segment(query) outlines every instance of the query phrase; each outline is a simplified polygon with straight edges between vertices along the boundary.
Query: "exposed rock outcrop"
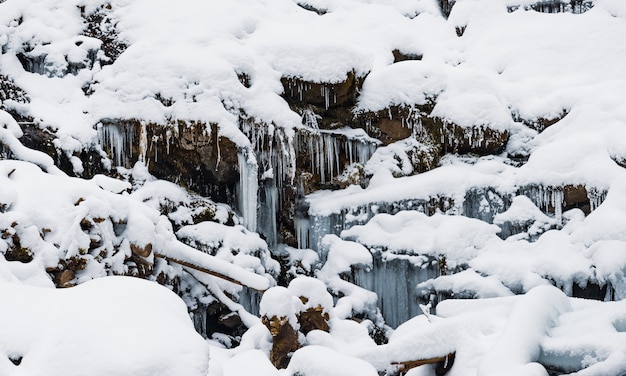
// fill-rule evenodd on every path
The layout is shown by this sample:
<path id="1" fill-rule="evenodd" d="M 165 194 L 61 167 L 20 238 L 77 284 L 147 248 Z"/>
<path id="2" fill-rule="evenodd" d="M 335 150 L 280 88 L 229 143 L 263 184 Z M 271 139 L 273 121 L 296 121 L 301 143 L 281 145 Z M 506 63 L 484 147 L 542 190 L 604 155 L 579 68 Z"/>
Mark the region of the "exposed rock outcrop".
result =
<path id="1" fill-rule="evenodd" d="M 238 148 L 231 140 L 220 136 L 216 126 L 191 121 L 189 122 L 179 121 L 164 125 L 156 124 L 146 124 L 136 119 L 103 119 L 99 127 L 101 142 L 104 149 L 112 158 L 114 164 L 130 167 L 138 160 L 143 160 L 151 174 L 159 178 L 177 183 L 191 190 L 220 202 L 234 203 L 235 189 L 239 181 Z"/>
<path id="2" fill-rule="evenodd" d="M 276 368 L 281 369 L 287 368 L 288 364 L 289 364 L 290 354 L 297 350 L 301 346 L 298 340 L 298 333 L 289 322 L 287 318 L 275 316 L 269 317 L 263 316 L 261 319 L 263 324 L 268 328 L 272 337 L 272 348 L 270 354 L 270 361 Z"/>

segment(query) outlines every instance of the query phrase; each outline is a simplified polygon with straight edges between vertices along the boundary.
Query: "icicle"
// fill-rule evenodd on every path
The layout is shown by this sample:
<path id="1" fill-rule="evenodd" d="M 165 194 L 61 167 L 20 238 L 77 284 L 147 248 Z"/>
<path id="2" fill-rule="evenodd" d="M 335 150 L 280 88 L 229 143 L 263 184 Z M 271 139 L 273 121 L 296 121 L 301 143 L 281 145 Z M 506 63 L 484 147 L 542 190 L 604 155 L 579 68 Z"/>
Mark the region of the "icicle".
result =
<path id="1" fill-rule="evenodd" d="M 605 191 L 600 191 L 596 188 L 587 188 L 587 196 L 590 203 L 590 211 L 594 211 L 595 210 L 602 204 L 606 197 L 607 192 Z"/>
<path id="2" fill-rule="evenodd" d="M 154 149 L 154 163 L 158 163 L 158 144 L 160 139 L 159 136 L 155 135 L 154 134 L 151 140 L 150 147 L 150 148 Z"/>
<path id="3" fill-rule="evenodd" d="M 140 132 L 139 145 L 139 161 L 145 163 L 146 163 L 146 158 L 148 146 L 147 135 L 147 130 L 145 122 L 141 122 Z"/>
<path id="4" fill-rule="evenodd" d="M 258 215 L 258 231 L 264 235 L 269 247 L 274 248 L 277 243 L 277 216 L 276 214 L 278 210 L 278 190 L 273 178 L 265 181 L 259 191 L 260 195 Z"/>
<path id="5" fill-rule="evenodd" d="M 220 139 L 219 134 L 216 138 L 216 148 L 217 154 L 216 161 L 216 165 L 215 169 L 217 170 L 221 161 L 221 152 L 219 143 Z"/>
<path id="6" fill-rule="evenodd" d="M 320 89 L 320 95 L 324 97 L 325 103 L 325 109 L 327 110 L 329 109 L 330 101 L 330 88 L 326 85 L 324 83 Z"/>
<path id="7" fill-rule="evenodd" d="M 297 241 L 297 245 L 299 249 L 308 249 L 310 245 L 309 244 L 309 237 L 310 223 L 309 219 L 305 218 L 297 218 L 293 221 L 295 222 L 296 237 Z"/>
<path id="8" fill-rule="evenodd" d="M 243 218 L 245 227 L 251 231 L 257 231 L 257 225 L 258 179 L 258 167 L 253 153 L 249 150 L 238 152 L 238 163 L 240 175 L 239 180 L 238 194 L 239 202 L 239 209 Z"/>
<path id="9" fill-rule="evenodd" d="M 166 148 L 166 152 L 169 156 L 170 150 L 170 145 L 172 138 L 172 131 L 169 129 L 167 129 L 166 132 L 166 142 L 165 140 Z"/>
<path id="10" fill-rule="evenodd" d="M 554 208 L 555 212 L 555 217 L 559 225 L 562 224 L 562 211 L 563 207 L 564 195 L 561 189 L 560 188 L 556 189 L 552 192 L 552 204 Z"/>
<path id="11" fill-rule="evenodd" d="M 346 156 L 349 161 L 349 164 L 353 164 L 354 162 L 354 157 L 353 159 L 354 154 L 353 147 L 353 143 L 349 141 L 347 142 L 346 143 Z"/>

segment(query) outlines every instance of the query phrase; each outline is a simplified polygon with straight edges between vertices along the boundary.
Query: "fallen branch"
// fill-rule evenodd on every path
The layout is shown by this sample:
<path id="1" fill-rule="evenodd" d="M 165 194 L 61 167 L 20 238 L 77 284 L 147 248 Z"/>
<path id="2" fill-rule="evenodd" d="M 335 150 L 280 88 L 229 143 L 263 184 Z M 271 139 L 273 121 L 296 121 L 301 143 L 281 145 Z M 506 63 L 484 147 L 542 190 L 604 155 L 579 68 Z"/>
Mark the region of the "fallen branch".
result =
<path id="1" fill-rule="evenodd" d="M 212 270 L 207 269 L 201 266 L 185 261 L 179 259 L 156 253 L 153 253 L 155 257 L 161 258 L 169 262 L 173 262 L 185 267 L 208 274 L 241 286 L 250 288 L 261 293 L 265 292 L 265 290 L 261 290 L 248 285 L 240 281 L 233 278 Z"/>
<path id="2" fill-rule="evenodd" d="M 455 356 L 455 351 L 442 357 L 423 359 L 406 361 L 396 362 L 392 362 L 391 365 L 399 366 L 399 371 L 404 372 L 417 367 L 428 364 L 440 364 L 443 371 L 441 374 L 445 374 L 452 366 Z M 441 373 L 437 373 L 438 375 Z"/>

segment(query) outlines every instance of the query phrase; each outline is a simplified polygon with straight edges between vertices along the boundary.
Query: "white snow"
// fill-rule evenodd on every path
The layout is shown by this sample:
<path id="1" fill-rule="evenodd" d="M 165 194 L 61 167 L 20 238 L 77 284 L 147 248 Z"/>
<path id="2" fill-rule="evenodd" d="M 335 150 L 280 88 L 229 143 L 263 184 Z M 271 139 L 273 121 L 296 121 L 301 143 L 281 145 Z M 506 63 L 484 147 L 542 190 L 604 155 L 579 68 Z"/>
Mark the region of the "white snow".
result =
<path id="1" fill-rule="evenodd" d="M 566 296 L 559 290 L 551 286 L 541 286 L 531 290 L 513 306 L 507 324 L 495 342 L 493 349 L 483 359 L 478 370 L 478 374 L 491 375 L 499 375 L 503 373 L 514 375 L 545 375 L 546 371 L 540 364 L 536 363 L 539 357 L 541 340 L 547 333 L 550 328 L 557 325 L 559 317 L 563 314 L 571 310 L 571 305 Z"/>
<path id="2" fill-rule="evenodd" d="M 475 257 L 478 249 L 484 248 L 486 244 L 499 231 L 498 227 L 478 220 L 459 216 L 448 216 L 441 214 L 436 214 L 430 217 L 421 212 L 405 210 L 394 215 L 384 214 L 379 214 L 373 217 L 366 225 L 353 227 L 342 232 L 341 237 L 355 240 L 371 248 L 382 248 L 393 253 L 416 255 L 446 256 L 452 267 L 459 263 L 467 262 Z"/>
<path id="3" fill-rule="evenodd" d="M 286 318 L 294 329 L 298 329 L 299 325 L 296 318 L 296 313 L 301 311 L 302 304 L 298 296 L 294 296 L 293 293 L 286 288 L 281 286 L 276 286 L 265 292 L 260 303 L 260 315 L 264 316 L 270 319 L 275 316 L 280 319 Z"/>
<path id="4" fill-rule="evenodd" d="M 289 284 L 288 288 L 294 296 L 301 298 L 306 298 L 306 302 L 303 302 L 302 311 L 311 308 L 322 307 L 323 311 L 328 313 L 332 312 L 333 304 L 333 298 L 327 291 L 326 286 L 323 282 L 315 278 L 302 276 L 294 279 Z"/>
<path id="5" fill-rule="evenodd" d="M 195 331 L 187 313 L 186 306 L 174 293 L 154 283 L 130 277 L 111 277 L 93 280 L 71 289 L 51 289 L 4 282 L 0 283 L 0 298 L 3 308 L 0 312 L 0 372 L 4 375 L 41 375 L 52 374 L 75 375 L 136 375 L 140 374 L 163 375 L 206 375 L 209 357 L 209 346 Z M 10 359 L 22 361 L 17 367 Z"/>
<path id="6" fill-rule="evenodd" d="M 300 349 L 295 352 L 287 369 L 287 375 L 294 375 L 302 374 L 316 376 L 345 376 L 357 374 L 362 375 L 377 375 L 376 369 L 372 365 L 365 361 L 357 358 L 347 356 L 326 347 L 312 345 Z"/>
<path id="7" fill-rule="evenodd" d="M 450 375 L 547 375 L 546 367 L 578 375 L 617 375 L 626 373 L 626 306 L 626 216 L 625 128 L 626 116 L 626 3 L 620 0 L 593 0 L 593 8 L 582 14 L 545 14 L 523 8 L 509 13 L 506 6 L 529 5 L 531 0 L 457 0 L 447 20 L 435 0 L 178 1 L 154 0 L 5 0 L 0 2 L 0 73 L 24 90 L 30 101 L 5 100 L 0 105 L 0 155 L 16 160 L 0 160 L 0 254 L 9 254 L 16 244 L 34 259 L 27 263 L 0 258 L 0 375 L 237 375 L 247 373 L 267 375 L 372 375 L 393 370 L 391 363 L 457 353 Z M 433 101 L 432 116 L 460 127 L 468 135 L 480 127 L 509 135 L 501 156 L 445 155 L 432 171 L 416 174 L 410 152 L 444 140 L 426 140 L 415 121 L 412 138 L 383 147 L 361 129 L 319 130 L 315 116 L 303 118 L 284 101 L 281 78 L 338 85 L 352 74 L 364 82 L 352 111 L 356 116 L 397 106 L 414 111 Z M 236 199 L 243 218 L 232 217 L 229 207 L 200 199 L 174 184 L 153 179 L 144 167 L 146 138 L 139 156 L 130 156 L 129 137 L 143 137 L 97 125 L 116 118 L 165 125 L 181 120 L 216 125 L 218 135 L 234 142 L 238 149 L 239 190 Z M 259 181 L 294 182 L 296 153 L 309 153 L 312 171 L 326 184 L 342 172 L 341 159 L 362 165 L 369 181 L 334 191 L 318 191 L 306 196 L 310 219 L 294 218 L 299 244 L 316 250 L 283 248 L 291 266 L 286 275 L 295 278 L 287 288 L 274 285 L 281 266 L 269 256 L 277 237 L 276 224 L 261 223 L 259 190 L 278 197 L 278 191 L 259 185 Z M 384 326 L 377 294 L 354 283 L 355 276 L 375 268 L 375 255 L 385 262 L 399 260 L 435 276 L 404 291 L 415 302 L 418 292 L 477 298 L 445 300 L 437 305 L 435 315 L 415 317 L 392 331 Z M 310 331 L 286 370 L 277 370 L 267 361 L 272 339 L 259 320 L 236 301 L 241 287 L 155 256 L 177 259 L 219 273 L 261 292 L 260 315 L 286 316 L 297 329 L 296 312 L 320 304 L 331 317 L 331 332 Z M 129 181 L 98 175 L 90 179 L 67 176 L 50 156 L 22 145 L 23 127 L 10 113 L 17 112 L 55 137 L 51 146 L 68 159 L 76 176 L 87 171 L 78 154 L 86 147 L 113 150 L 104 163 Z M 239 314 L 247 328 L 238 348 L 224 349 L 194 333 L 185 308 L 215 299 Z M 183 301 L 154 283 L 111 275 L 136 273 L 137 263 L 129 263 L 133 247 L 153 249 L 146 260 L 166 277 L 181 276 Z M 111 31 L 126 48 L 115 62 L 106 57 L 101 40 L 84 35 L 84 16 L 98 11 L 110 21 L 101 31 Z M 66 290 L 52 290 L 51 270 L 72 259 L 85 261 Z M 270 166 L 261 151 L 265 135 L 279 138 L 278 162 Z M 389 344 L 376 346 L 369 335 L 375 323 L 389 331 Z M 579 288 L 597 289 L 607 302 L 571 298 Z M 213 222 L 194 223 L 199 203 L 212 208 Z M 294 150 L 296 127 L 315 136 L 301 142 L 306 150 Z M 393 63 L 393 49 L 422 59 Z M 239 121 L 242 114 L 263 129 L 253 131 Z M 588 197 L 577 197 L 565 187 L 584 187 Z M 546 129 L 530 129 L 545 121 L 561 119 Z M 434 369 L 424 366 L 407 374 L 432 374 Z M 254 231 L 271 228 L 267 242 Z M 469 192 L 486 192 L 475 203 Z M 242 73 L 249 77 L 249 86 L 239 81 Z M 277 210 L 277 198 L 267 206 Z"/>

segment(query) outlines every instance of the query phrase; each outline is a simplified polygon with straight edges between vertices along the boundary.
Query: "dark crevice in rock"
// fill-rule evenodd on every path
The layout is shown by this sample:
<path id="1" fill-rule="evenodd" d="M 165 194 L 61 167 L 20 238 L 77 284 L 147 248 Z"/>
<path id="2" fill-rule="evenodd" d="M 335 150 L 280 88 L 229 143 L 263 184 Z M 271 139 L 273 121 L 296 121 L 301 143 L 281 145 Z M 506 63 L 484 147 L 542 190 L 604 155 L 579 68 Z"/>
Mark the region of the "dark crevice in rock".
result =
<path id="1" fill-rule="evenodd" d="M 210 337 L 214 333 L 223 333 L 228 335 L 231 341 L 230 345 L 234 346 L 238 344 L 236 339 L 241 337 L 247 328 L 243 324 L 240 317 L 229 309 L 222 303 L 218 301 L 214 301 L 208 304 L 199 303 L 198 308 L 191 312 L 192 318 L 196 331 L 206 337 Z"/>
<path id="2" fill-rule="evenodd" d="M 0 74 L 0 110 L 3 110 L 7 112 L 18 122 L 31 122 L 34 120 L 29 116 L 16 109 L 19 105 L 30 103 L 30 99 L 25 91 L 15 84 L 14 80 L 6 75 Z M 18 106 L 14 106 L 16 103 Z"/>
<path id="3" fill-rule="evenodd" d="M 236 185 L 239 181 L 239 172 L 237 154 L 237 146 L 229 139 L 219 137 L 217 127 L 213 124 L 208 132 L 206 124 L 178 122 L 173 129 L 156 125 L 146 127 L 146 139 L 151 140 L 146 152 L 146 163 L 151 174 L 161 179 L 173 181 L 205 196 L 210 197 L 216 201 L 229 203 L 233 205 L 234 194 Z"/>
<path id="4" fill-rule="evenodd" d="M 9 356 L 9 360 L 16 366 L 19 366 L 21 363 L 23 359 L 23 357 L 19 355 L 12 355 L 14 356 Z"/>
<path id="5" fill-rule="evenodd" d="M 2 74 L 0 74 L 0 102 L 13 101 L 24 104 L 30 102 L 30 99 L 24 90 L 17 86 L 12 78 Z M 5 104 L 1 103 L 0 108 L 4 109 Z"/>
<path id="6" fill-rule="evenodd" d="M 466 192 L 463 204 L 463 215 L 472 218 L 476 218 L 488 223 L 493 223 L 494 218 L 496 215 L 505 211 L 511 206 L 512 198 L 511 194 L 502 193 L 491 187 L 485 187 L 483 188 L 472 188 Z"/>
<path id="7" fill-rule="evenodd" d="M 618 165 L 623 168 L 626 168 L 626 158 L 617 156 L 611 156 L 611 159 Z"/>
<path id="8" fill-rule="evenodd" d="M 100 61 L 101 65 L 113 64 L 117 59 L 128 47 L 125 43 L 118 38 L 118 34 L 116 28 L 117 22 L 111 18 L 112 4 L 107 4 L 99 7 L 95 12 L 88 14 L 85 13 L 85 7 L 79 7 L 81 14 L 85 21 L 86 25 L 83 35 L 98 39 L 102 42 L 101 49 L 106 57 Z"/>
<path id="9" fill-rule="evenodd" d="M 328 11 L 329 10 L 325 9 L 318 8 L 312 5 L 305 2 L 298 2 L 297 5 L 302 8 L 308 11 L 314 12 L 319 15 L 323 15 L 327 13 Z"/>
<path id="10" fill-rule="evenodd" d="M 21 64 L 24 70 L 31 73 L 35 73 L 43 75 L 45 74 L 45 61 L 46 55 L 40 55 L 34 56 L 29 53 L 34 49 L 28 46 L 24 46 L 24 52 L 20 52 L 16 54 L 16 56 Z"/>
<path id="11" fill-rule="evenodd" d="M 566 13 L 580 14 L 584 13 L 593 7 L 593 0 L 543 0 L 527 5 L 512 5 L 507 7 L 508 12 L 513 12 L 519 9 L 530 10 L 542 13 Z"/>
<path id="12" fill-rule="evenodd" d="M 65 64 L 60 64 L 53 59 L 48 59 L 48 54 L 44 52 L 35 53 L 36 49 L 29 44 L 25 44 L 22 48 L 22 52 L 17 52 L 16 55 L 22 66 L 25 71 L 51 77 L 63 77 L 68 74 L 77 75 L 80 70 L 87 69 L 91 70 L 99 60 L 100 54 L 97 46 L 90 44 L 83 47 L 86 51 L 86 56 L 80 60 L 73 59 L 69 53 L 64 56 Z M 85 36 L 80 36 L 75 39 L 74 43 L 76 47 L 84 46 Z"/>
<path id="13" fill-rule="evenodd" d="M 423 56 L 419 54 L 409 53 L 401 51 L 398 49 L 393 49 L 392 53 L 394 57 L 394 63 L 401 62 L 399 61 L 416 60 L 421 60 Z"/>
<path id="14" fill-rule="evenodd" d="M 541 117 L 532 119 L 522 118 L 519 113 L 513 112 L 512 115 L 514 121 L 522 123 L 530 128 L 535 130 L 540 133 L 549 127 L 555 124 L 564 118 L 569 114 L 569 110 L 563 109 L 559 115 L 551 117 Z"/>
<path id="15" fill-rule="evenodd" d="M 19 140 L 25 147 L 43 152 L 53 158 L 55 165 L 70 176 L 78 176 L 74 171 L 74 166 L 71 162 L 69 156 L 64 152 L 56 148 L 54 142 L 56 135 L 53 130 L 47 128 L 43 129 L 36 124 L 22 125 L 23 136 Z M 83 170 L 80 176 L 86 178 L 90 178 L 97 174 L 108 173 L 102 162 L 102 157 L 99 152 L 89 146 L 79 152 L 74 152 L 74 156 L 79 158 L 82 162 L 83 166 Z"/>
<path id="16" fill-rule="evenodd" d="M 448 18 L 452 10 L 454 5 L 456 2 L 456 0 L 439 0 L 439 2 L 440 8 L 442 13 L 445 18 Z"/>
<path id="17" fill-rule="evenodd" d="M 237 75 L 239 81 L 244 87 L 249 88 L 250 88 L 252 84 L 250 75 L 244 72 L 238 72 Z"/>
<path id="18" fill-rule="evenodd" d="M 370 139 L 352 138 L 346 134 L 307 129 L 297 129 L 294 145 L 296 153 L 296 165 L 299 172 L 307 172 L 311 175 L 299 174 L 302 183 L 306 183 L 307 187 L 306 191 L 316 190 L 320 188 L 331 189 L 341 189 L 341 180 L 355 182 L 359 174 L 357 165 L 363 165 L 375 151 L 378 145 L 378 141 Z M 354 167 L 354 171 L 345 170 L 350 166 Z M 344 174 L 343 179 L 338 176 Z"/>
<path id="19" fill-rule="evenodd" d="M 572 297 L 578 298 L 598 300 L 603 302 L 607 294 L 607 284 L 601 285 L 588 281 L 586 285 L 582 286 L 578 283 L 573 283 L 572 290 Z"/>

